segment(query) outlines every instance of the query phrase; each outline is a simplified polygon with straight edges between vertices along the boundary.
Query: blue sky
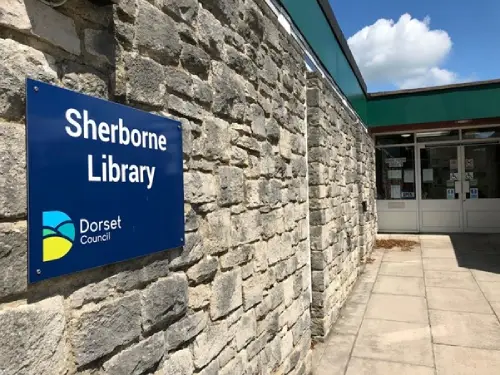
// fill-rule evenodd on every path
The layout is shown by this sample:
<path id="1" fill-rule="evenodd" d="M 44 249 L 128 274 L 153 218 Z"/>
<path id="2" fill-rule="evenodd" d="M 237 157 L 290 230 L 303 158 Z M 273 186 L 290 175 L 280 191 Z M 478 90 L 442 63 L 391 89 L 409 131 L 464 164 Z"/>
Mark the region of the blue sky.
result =
<path id="1" fill-rule="evenodd" d="M 365 37 L 359 35 L 355 42 L 349 41 L 362 72 L 368 76 L 367 83 L 369 92 L 437 85 L 475 80 L 500 79 L 500 0 L 412 0 L 329 0 L 346 38 L 351 37 L 364 27 L 374 25 L 378 19 L 392 19 L 396 24 L 403 14 L 410 14 L 402 21 L 407 25 L 411 22 L 411 27 L 396 29 L 392 37 L 384 39 L 384 35 L 390 35 L 390 23 L 378 23 L 379 36 Z M 383 51 L 387 50 L 387 55 L 378 62 L 379 66 L 373 69 L 373 59 L 377 51 Z M 393 64 L 407 64 L 406 69 L 398 70 Z M 402 48 L 405 44 L 416 46 L 409 51 Z M 398 71 L 399 77 L 391 77 L 389 71 Z M 421 40 L 421 46 L 417 46 L 409 40 Z M 380 64 L 391 64 L 385 71 Z M 427 26 L 423 26 L 425 17 L 429 17 Z M 434 31 L 443 30 L 446 34 Z M 414 62 L 422 57 L 422 61 Z"/>

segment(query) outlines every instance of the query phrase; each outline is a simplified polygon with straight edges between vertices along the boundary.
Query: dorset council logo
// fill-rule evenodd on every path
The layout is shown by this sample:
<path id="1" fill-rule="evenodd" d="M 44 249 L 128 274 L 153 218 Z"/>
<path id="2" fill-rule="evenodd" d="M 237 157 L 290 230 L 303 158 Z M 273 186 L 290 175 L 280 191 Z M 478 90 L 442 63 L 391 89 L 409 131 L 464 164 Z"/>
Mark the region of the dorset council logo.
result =
<path id="1" fill-rule="evenodd" d="M 47 211 L 43 213 L 43 262 L 53 261 L 63 257 L 71 250 L 75 237 L 75 227 L 72 221 L 68 215 L 60 211 Z"/>

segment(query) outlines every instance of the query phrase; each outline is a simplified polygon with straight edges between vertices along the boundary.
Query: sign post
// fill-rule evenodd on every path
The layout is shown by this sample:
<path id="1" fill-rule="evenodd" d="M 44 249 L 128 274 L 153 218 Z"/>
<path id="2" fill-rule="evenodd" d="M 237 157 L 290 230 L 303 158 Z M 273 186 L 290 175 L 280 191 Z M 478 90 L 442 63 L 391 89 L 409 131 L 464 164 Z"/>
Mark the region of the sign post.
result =
<path id="1" fill-rule="evenodd" d="M 30 283 L 182 246 L 184 242 L 184 225 L 182 129 L 179 122 L 122 105 L 28 79 L 27 84 L 27 167 L 28 189 L 28 279 Z"/>

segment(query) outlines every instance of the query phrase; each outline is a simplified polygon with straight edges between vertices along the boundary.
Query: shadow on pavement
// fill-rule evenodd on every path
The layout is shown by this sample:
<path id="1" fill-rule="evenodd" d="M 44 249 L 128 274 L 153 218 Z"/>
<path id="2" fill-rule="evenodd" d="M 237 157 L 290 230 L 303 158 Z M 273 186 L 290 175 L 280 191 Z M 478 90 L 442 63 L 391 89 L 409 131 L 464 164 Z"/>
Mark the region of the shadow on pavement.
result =
<path id="1" fill-rule="evenodd" d="M 452 234 L 450 237 L 455 253 L 457 261 L 459 266 L 474 270 L 478 270 L 500 274 L 500 234 Z"/>

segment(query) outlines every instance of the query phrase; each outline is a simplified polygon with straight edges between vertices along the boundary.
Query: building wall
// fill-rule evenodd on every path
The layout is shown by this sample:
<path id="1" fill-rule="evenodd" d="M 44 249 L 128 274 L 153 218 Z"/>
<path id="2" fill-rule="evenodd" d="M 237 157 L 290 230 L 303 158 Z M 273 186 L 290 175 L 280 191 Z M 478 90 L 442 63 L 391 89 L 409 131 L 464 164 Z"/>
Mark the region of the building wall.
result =
<path id="1" fill-rule="evenodd" d="M 374 142 L 370 136 L 343 105 L 341 100 L 328 83 L 315 73 L 308 75 L 307 105 L 309 189 L 312 283 L 312 334 L 319 338 L 326 336 L 331 326 L 337 319 L 339 312 L 373 247 L 376 233 L 375 176 Z"/>
<path id="2" fill-rule="evenodd" d="M 311 365 L 311 262 L 309 217 L 317 223 L 317 210 L 309 213 L 308 174 L 314 151 L 306 140 L 306 71 L 301 50 L 290 35 L 280 27 L 267 5 L 262 0 L 129 0 L 101 7 L 87 0 L 71 0 L 55 10 L 36 0 L 6 0 L 0 4 L 0 109 L 0 323 L 0 374 L 83 374 L 88 375 L 155 374 L 170 375 L 309 374 Z M 26 283 L 27 223 L 25 141 L 25 80 L 26 76 L 181 120 L 183 129 L 186 241 L 184 249 L 177 249 L 30 285 Z M 360 226 L 359 192 L 353 202 L 336 199 L 335 213 L 346 212 L 346 235 L 351 235 L 348 249 L 357 248 L 356 257 L 339 264 L 337 270 L 362 257 L 361 246 L 369 252 L 370 225 Z M 370 189 L 370 182 L 351 183 L 372 166 L 356 159 L 365 146 L 356 144 L 356 134 L 344 137 L 351 145 L 339 146 L 339 153 L 352 155 L 346 182 L 330 188 L 336 191 Z M 354 272 L 345 275 L 346 284 L 354 281 Z M 319 274 L 315 268 L 313 286 Z"/>

